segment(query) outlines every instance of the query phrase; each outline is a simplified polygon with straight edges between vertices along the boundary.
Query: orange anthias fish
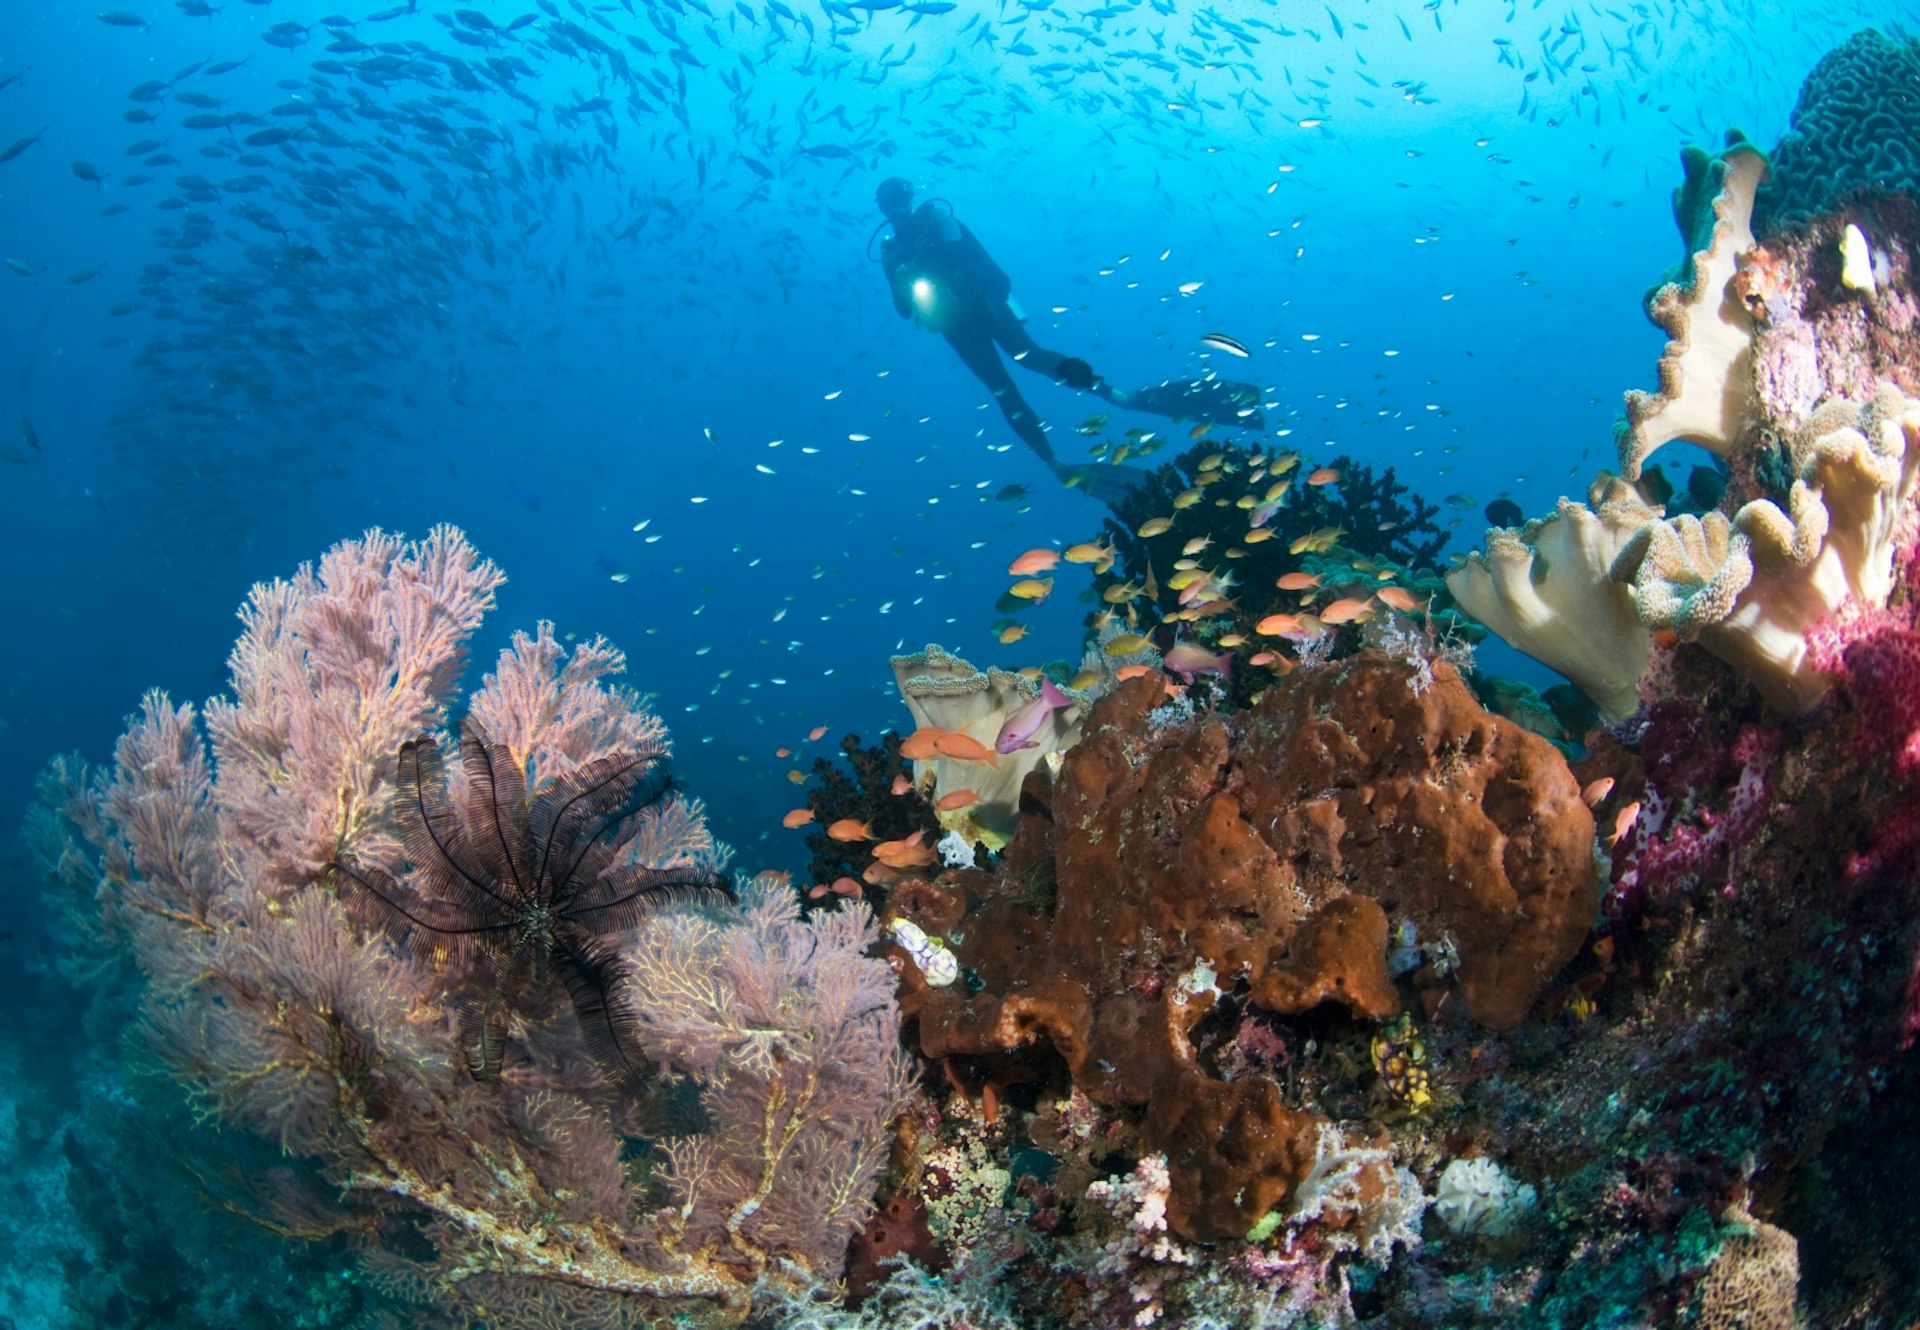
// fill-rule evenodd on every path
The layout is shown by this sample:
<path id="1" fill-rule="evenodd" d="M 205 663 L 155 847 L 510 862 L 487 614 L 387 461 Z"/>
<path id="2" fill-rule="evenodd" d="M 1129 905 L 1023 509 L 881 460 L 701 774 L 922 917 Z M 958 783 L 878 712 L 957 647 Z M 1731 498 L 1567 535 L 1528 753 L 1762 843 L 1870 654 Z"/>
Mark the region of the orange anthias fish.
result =
<path id="1" fill-rule="evenodd" d="M 971 806 L 979 802 L 981 797 L 977 791 L 970 789 L 961 789 L 943 796 L 935 803 L 936 811 L 946 812 Z"/>
<path id="2" fill-rule="evenodd" d="M 1420 607 L 1420 602 L 1411 591 L 1399 586 L 1384 586 L 1375 594 L 1383 603 L 1396 610 L 1406 613 L 1412 613 Z"/>
<path id="3" fill-rule="evenodd" d="M 911 792 L 913 786 L 911 781 L 904 775 L 896 775 L 889 792 L 895 796 L 903 796 Z"/>
<path id="4" fill-rule="evenodd" d="M 1642 805 L 1640 801 L 1635 801 L 1622 808 L 1616 818 L 1612 834 L 1609 840 L 1609 845 L 1616 844 L 1624 836 L 1638 818 Z"/>
<path id="5" fill-rule="evenodd" d="M 790 829 L 797 828 L 813 821 L 815 817 L 814 809 L 809 808 L 800 808 L 789 811 L 783 818 L 782 823 L 783 827 Z"/>
<path id="6" fill-rule="evenodd" d="M 1153 668 L 1144 664 L 1131 664 L 1119 667 L 1115 672 L 1115 679 L 1120 682 L 1126 682 L 1153 672 Z"/>
<path id="7" fill-rule="evenodd" d="M 1322 467 L 1311 472 L 1306 479 L 1306 483 L 1311 486 L 1318 486 L 1336 482 L 1340 479 L 1341 473 L 1339 469 L 1331 467 Z"/>
<path id="8" fill-rule="evenodd" d="M 811 741 L 817 741 L 823 737 L 828 731 L 828 727 L 823 725 L 816 727 L 809 731 L 808 738 Z"/>
<path id="9" fill-rule="evenodd" d="M 943 731 L 935 742 L 935 752 L 938 756 L 968 762 L 984 762 L 997 765 L 995 753 L 978 740 L 958 731 Z"/>
<path id="10" fill-rule="evenodd" d="M 873 853 L 878 861 L 897 872 L 911 868 L 929 866 L 935 861 L 934 849 L 921 843 L 925 832 L 917 831 L 907 839 L 883 842 L 873 847 Z"/>
<path id="11" fill-rule="evenodd" d="M 917 730 L 903 739 L 900 750 L 902 758 L 913 761 L 929 760 L 939 755 L 939 742 L 951 732 L 938 727 L 926 726 Z"/>
<path id="12" fill-rule="evenodd" d="M 1023 553 L 1009 565 L 1007 571 L 1009 575 L 1017 577 L 1026 577 L 1045 572 L 1055 567 L 1060 561 L 1060 555 L 1057 551 L 1046 548 L 1036 548 Z"/>
<path id="13" fill-rule="evenodd" d="M 1597 779 L 1588 784 L 1582 791 L 1583 801 L 1590 807 L 1596 807 L 1608 797 L 1615 784 L 1615 777 L 1608 776 Z"/>
<path id="14" fill-rule="evenodd" d="M 831 839 L 842 842 L 852 842 L 872 840 L 876 839 L 875 833 L 862 821 L 851 818 L 843 818 L 830 825 L 827 829 L 827 833 Z"/>
<path id="15" fill-rule="evenodd" d="M 1332 624 L 1342 624 L 1365 617 L 1370 611 L 1368 600 L 1350 597 L 1336 600 L 1319 611 L 1322 622 Z"/>
<path id="16" fill-rule="evenodd" d="M 1275 583 L 1280 590 L 1294 591 L 1309 590 L 1319 586 L 1321 580 L 1319 576 L 1296 570 L 1283 575 Z"/>

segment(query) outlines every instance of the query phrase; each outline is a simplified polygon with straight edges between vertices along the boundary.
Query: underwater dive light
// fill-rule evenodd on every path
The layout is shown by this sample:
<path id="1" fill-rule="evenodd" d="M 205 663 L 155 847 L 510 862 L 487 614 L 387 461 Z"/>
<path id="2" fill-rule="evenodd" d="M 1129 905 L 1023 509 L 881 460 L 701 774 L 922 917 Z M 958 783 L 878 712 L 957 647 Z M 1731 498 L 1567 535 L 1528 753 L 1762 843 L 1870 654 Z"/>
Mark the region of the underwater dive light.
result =
<path id="1" fill-rule="evenodd" d="M 928 278 L 922 277 L 914 280 L 911 288 L 912 300 L 923 322 L 930 321 L 936 302 L 936 288 Z"/>

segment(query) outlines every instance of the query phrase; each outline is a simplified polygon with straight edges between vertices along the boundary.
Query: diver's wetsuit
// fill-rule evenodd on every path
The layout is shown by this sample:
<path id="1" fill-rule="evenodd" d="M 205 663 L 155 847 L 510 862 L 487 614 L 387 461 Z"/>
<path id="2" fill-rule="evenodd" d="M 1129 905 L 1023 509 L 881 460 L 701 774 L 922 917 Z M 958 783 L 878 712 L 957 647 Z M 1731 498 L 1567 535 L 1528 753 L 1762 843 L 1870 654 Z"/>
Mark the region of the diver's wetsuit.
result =
<path id="1" fill-rule="evenodd" d="M 970 231 L 939 202 L 929 200 L 909 214 L 882 243 L 880 260 L 898 313 L 942 334 L 974 375 L 991 390 L 1013 432 L 1050 466 L 1059 466 L 1038 416 L 1019 393 L 1000 354 L 1001 348 L 1026 369 L 1060 382 L 1063 365 L 1077 367 L 1091 377 L 1083 362 L 1037 345 L 1010 301 L 1011 282 Z M 1111 400 L 1105 381 L 1097 381 L 1089 389 Z M 927 283 L 916 300 L 916 281 Z"/>

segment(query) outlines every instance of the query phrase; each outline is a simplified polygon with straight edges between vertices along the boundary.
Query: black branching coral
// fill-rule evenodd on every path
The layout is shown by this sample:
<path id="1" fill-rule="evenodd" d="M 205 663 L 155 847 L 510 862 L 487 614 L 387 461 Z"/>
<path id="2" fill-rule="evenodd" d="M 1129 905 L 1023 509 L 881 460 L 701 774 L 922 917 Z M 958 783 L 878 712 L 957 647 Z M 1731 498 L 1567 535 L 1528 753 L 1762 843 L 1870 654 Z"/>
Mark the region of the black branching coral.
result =
<path id="1" fill-rule="evenodd" d="M 666 797 L 672 783 L 666 756 L 657 752 L 620 753 L 582 765 L 529 802 L 524 771 L 505 745 L 492 741 L 471 716 L 463 727 L 459 753 L 466 781 L 459 801 L 452 796 L 438 742 L 428 737 L 408 742 L 398 756 L 396 812 L 409 873 L 397 876 L 350 856 L 332 867 L 369 904 L 385 932 L 421 958 L 455 977 L 463 1043 L 475 1077 L 500 1073 L 509 1016 L 547 998 L 556 979 L 565 987 L 589 1049 L 614 1079 L 643 1083 L 647 1064 L 628 1035 L 630 1021 L 623 1013 L 617 939 L 649 912 L 674 899 L 696 895 L 734 896 L 725 874 L 690 867 L 661 869 L 631 862 L 625 852 L 642 823 L 644 810 Z"/>

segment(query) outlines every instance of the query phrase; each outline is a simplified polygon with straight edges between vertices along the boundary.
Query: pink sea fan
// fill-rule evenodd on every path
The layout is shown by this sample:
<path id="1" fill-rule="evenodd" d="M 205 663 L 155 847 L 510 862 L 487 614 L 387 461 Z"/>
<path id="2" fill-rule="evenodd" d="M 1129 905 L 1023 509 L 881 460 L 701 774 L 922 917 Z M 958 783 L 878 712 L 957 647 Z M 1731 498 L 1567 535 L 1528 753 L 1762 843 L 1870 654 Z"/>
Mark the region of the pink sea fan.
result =
<path id="1" fill-rule="evenodd" d="M 639 1123 L 634 1100 L 612 1093 L 560 1001 L 528 1001 L 499 1026 L 501 1077 L 472 1076 L 451 999 L 461 957 L 428 937 L 397 948 L 337 899 L 337 863 L 409 885 L 424 871 L 393 807 L 398 753 L 442 745 L 468 641 L 503 577 L 457 531 L 442 526 L 417 543 L 376 531 L 340 545 L 291 580 L 255 586 L 231 660 L 233 695 L 207 707 L 208 744 L 190 708 L 152 692 L 103 774 L 67 758 L 49 768 L 32 828 L 36 854 L 75 918 L 74 975 L 131 959 L 129 982 L 93 986 L 103 1019 L 135 1029 L 197 1110 L 266 1137 L 298 1158 L 251 1184 L 219 1157 L 197 1170 L 227 1207 L 311 1234 L 361 1234 L 370 1278 L 455 1323 L 629 1323 L 693 1298 L 743 1318 L 756 1282 L 837 1273 L 847 1235 L 864 1219 L 907 1084 L 890 969 L 864 954 L 877 932 L 863 907 L 802 922 L 793 891 L 764 882 L 744 912 L 609 922 L 607 974 L 638 973 L 629 992 L 651 1021 L 649 1056 L 698 1083 L 713 1130 L 675 1143 L 668 1209 L 630 1173 L 625 1143 Z M 493 786 L 529 803 L 619 756 L 665 770 L 667 733 L 634 692 L 606 684 L 623 660 L 599 639 L 568 655 L 544 626 L 516 637 L 468 708 L 511 742 L 519 771 Z M 708 833 L 700 807 L 661 778 L 615 857 L 594 867 L 643 882 L 645 872 L 720 873 L 729 854 Z M 675 949 L 673 930 L 698 921 L 697 944 Z M 459 867 L 474 868 L 437 812 Z"/>
<path id="2" fill-rule="evenodd" d="M 604 681 L 625 671 L 625 654 L 601 637 L 577 644 L 570 652 L 555 639 L 553 623 L 542 620 L 533 636 L 517 631 L 469 705 L 469 714 L 528 771 L 528 793 L 535 794 L 579 767 L 616 753 L 669 752 L 665 724 L 630 692 L 607 687 Z"/>
<path id="3" fill-rule="evenodd" d="M 365 845 L 380 832 L 394 757 L 405 742 L 442 724 L 445 705 L 465 665 L 465 643 L 489 608 L 505 575 L 451 526 L 439 526 L 419 543 L 376 530 L 331 548 L 317 566 L 303 565 L 291 581 L 256 584 L 240 614 L 245 629 L 228 660 L 235 697 L 210 702 L 205 714 L 216 757 L 224 837 L 243 860 L 239 872 L 252 889 L 283 895 L 309 881 L 348 844 Z"/>
<path id="4" fill-rule="evenodd" d="M 642 925 L 627 956 L 630 985 L 625 995 L 638 1041 L 665 1069 L 693 1080 L 713 1130 L 669 1145 L 669 1184 L 684 1220 L 683 1242 L 725 1245 L 731 1235 L 802 1260 L 819 1276 L 838 1277 L 848 1241 L 871 1214 L 875 1179 L 891 1144 L 890 1124 L 908 1104 L 912 1068 L 899 1043 L 894 973 L 885 962 L 864 954 L 881 936 L 872 912 L 862 901 L 802 918 L 797 894 L 769 876 L 744 885 L 740 910 L 731 917 L 684 910 L 656 915 Z"/>

